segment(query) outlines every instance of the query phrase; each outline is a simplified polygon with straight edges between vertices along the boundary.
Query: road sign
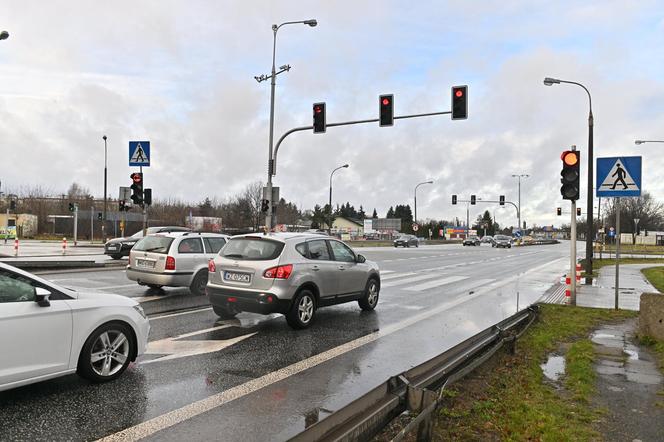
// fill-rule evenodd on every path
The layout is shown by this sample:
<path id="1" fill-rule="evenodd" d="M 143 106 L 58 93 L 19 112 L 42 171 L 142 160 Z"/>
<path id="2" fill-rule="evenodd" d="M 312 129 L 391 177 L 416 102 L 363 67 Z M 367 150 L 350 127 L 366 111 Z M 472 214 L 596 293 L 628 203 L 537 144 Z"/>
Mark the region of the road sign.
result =
<path id="1" fill-rule="evenodd" d="M 641 195 L 641 173 L 642 157 L 638 156 L 631 157 L 617 157 L 597 158 L 596 189 L 596 197 L 632 197 Z"/>
<path id="2" fill-rule="evenodd" d="M 130 187 L 125 187 L 121 186 L 119 192 L 119 200 L 127 202 L 129 202 L 131 193 Z"/>
<path id="3" fill-rule="evenodd" d="M 522 234 L 521 231 L 516 231 L 513 233 L 515 237 L 520 238 L 521 238 Z"/>
<path id="4" fill-rule="evenodd" d="M 150 167 L 150 141 L 129 141 L 129 166 L 141 166 Z"/>
<path id="5" fill-rule="evenodd" d="M 416 231 L 414 232 L 418 231 L 419 226 L 417 225 L 419 224 L 413 223 L 412 227 L 413 231 Z"/>

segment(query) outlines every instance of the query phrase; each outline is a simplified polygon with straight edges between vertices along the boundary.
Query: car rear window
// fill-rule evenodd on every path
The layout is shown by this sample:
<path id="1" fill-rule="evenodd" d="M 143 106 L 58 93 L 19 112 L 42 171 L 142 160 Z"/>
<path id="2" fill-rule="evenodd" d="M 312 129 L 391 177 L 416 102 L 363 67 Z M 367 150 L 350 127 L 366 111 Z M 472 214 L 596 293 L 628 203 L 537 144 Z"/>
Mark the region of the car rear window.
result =
<path id="1" fill-rule="evenodd" d="M 224 248 L 220 252 L 221 256 L 226 258 L 240 260 L 272 260 L 277 258 L 281 253 L 284 247 L 284 243 L 268 239 L 245 237 L 235 238 L 230 239 Z"/>
<path id="2" fill-rule="evenodd" d="M 148 236 L 137 242 L 137 244 L 133 248 L 133 250 L 140 251 L 166 254 L 168 251 L 172 242 L 173 242 L 173 238 L 168 237 L 164 236 Z"/>

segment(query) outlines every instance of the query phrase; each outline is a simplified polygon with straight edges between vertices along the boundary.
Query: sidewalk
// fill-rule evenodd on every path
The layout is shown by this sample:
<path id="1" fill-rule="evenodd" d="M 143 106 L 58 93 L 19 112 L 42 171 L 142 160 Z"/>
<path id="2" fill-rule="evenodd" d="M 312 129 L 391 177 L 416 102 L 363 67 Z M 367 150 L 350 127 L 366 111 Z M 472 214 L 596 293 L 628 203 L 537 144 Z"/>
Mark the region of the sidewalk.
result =
<path id="1" fill-rule="evenodd" d="M 647 280 L 641 272 L 641 269 L 651 267 L 664 266 L 661 262 L 660 264 L 624 264 L 620 266 L 619 308 L 638 311 L 639 305 L 640 295 L 645 292 L 657 293 L 658 292 Z M 577 285 L 577 305 L 583 307 L 606 308 L 614 308 L 615 304 L 615 266 L 604 266 L 599 271 L 599 277 L 594 281 L 593 285 Z"/>
<path id="2" fill-rule="evenodd" d="M 62 257 L 62 241 L 49 241 L 19 240 L 18 257 Z M 104 249 L 102 243 L 92 244 L 88 241 L 79 241 L 75 248 L 72 240 L 68 239 L 65 256 L 69 256 L 74 255 L 79 256 L 104 256 Z M 4 240 L 0 240 L 0 257 L 15 257 L 14 240 L 8 240 L 5 245 Z"/>

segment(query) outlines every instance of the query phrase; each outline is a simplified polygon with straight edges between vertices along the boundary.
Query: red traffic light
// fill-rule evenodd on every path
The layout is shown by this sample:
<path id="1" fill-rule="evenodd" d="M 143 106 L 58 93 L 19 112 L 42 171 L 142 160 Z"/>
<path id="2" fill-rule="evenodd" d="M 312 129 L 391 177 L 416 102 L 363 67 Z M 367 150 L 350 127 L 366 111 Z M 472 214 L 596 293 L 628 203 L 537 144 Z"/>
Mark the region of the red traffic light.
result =
<path id="1" fill-rule="evenodd" d="M 319 106 L 315 106 L 314 108 L 314 112 L 316 113 L 320 113 L 322 112 L 322 108 Z"/>
<path id="2" fill-rule="evenodd" d="M 138 183 L 142 182 L 142 175 L 139 173 L 132 173 L 130 176 L 130 177 L 134 183 Z"/>
<path id="3" fill-rule="evenodd" d="M 463 95 L 463 91 L 460 89 L 459 89 L 455 91 L 455 96 L 458 97 L 462 97 Z"/>
<path id="4" fill-rule="evenodd" d="M 383 98 L 382 100 L 382 104 L 385 105 L 389 105 L 390 101 L 388 98 Z"/>
<path id="5" fill-rule="evenodd" d="M 578 163 L 578 156 L 576 151 L 564 151 L 561 155 L 562 160 L 566 165 L 573 166 Z"/>

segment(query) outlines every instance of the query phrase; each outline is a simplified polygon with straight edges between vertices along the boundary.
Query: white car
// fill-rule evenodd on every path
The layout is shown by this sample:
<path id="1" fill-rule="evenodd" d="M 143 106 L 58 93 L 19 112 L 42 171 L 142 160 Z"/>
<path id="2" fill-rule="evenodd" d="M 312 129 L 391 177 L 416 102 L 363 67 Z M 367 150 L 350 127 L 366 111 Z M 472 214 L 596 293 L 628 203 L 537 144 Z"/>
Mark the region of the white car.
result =
<path id="1" fill-rule="evenodd" d="M 87 294 L 60 287 L 41 278 L 0 262 L 0 391 L 77 372 L 81 376 L 95 382 L 105 382 L 117 378 L 137 356 L 145 352 L 150 325 L 140 305 L 132 299 L 118 295 L 94 293 Z"/>

